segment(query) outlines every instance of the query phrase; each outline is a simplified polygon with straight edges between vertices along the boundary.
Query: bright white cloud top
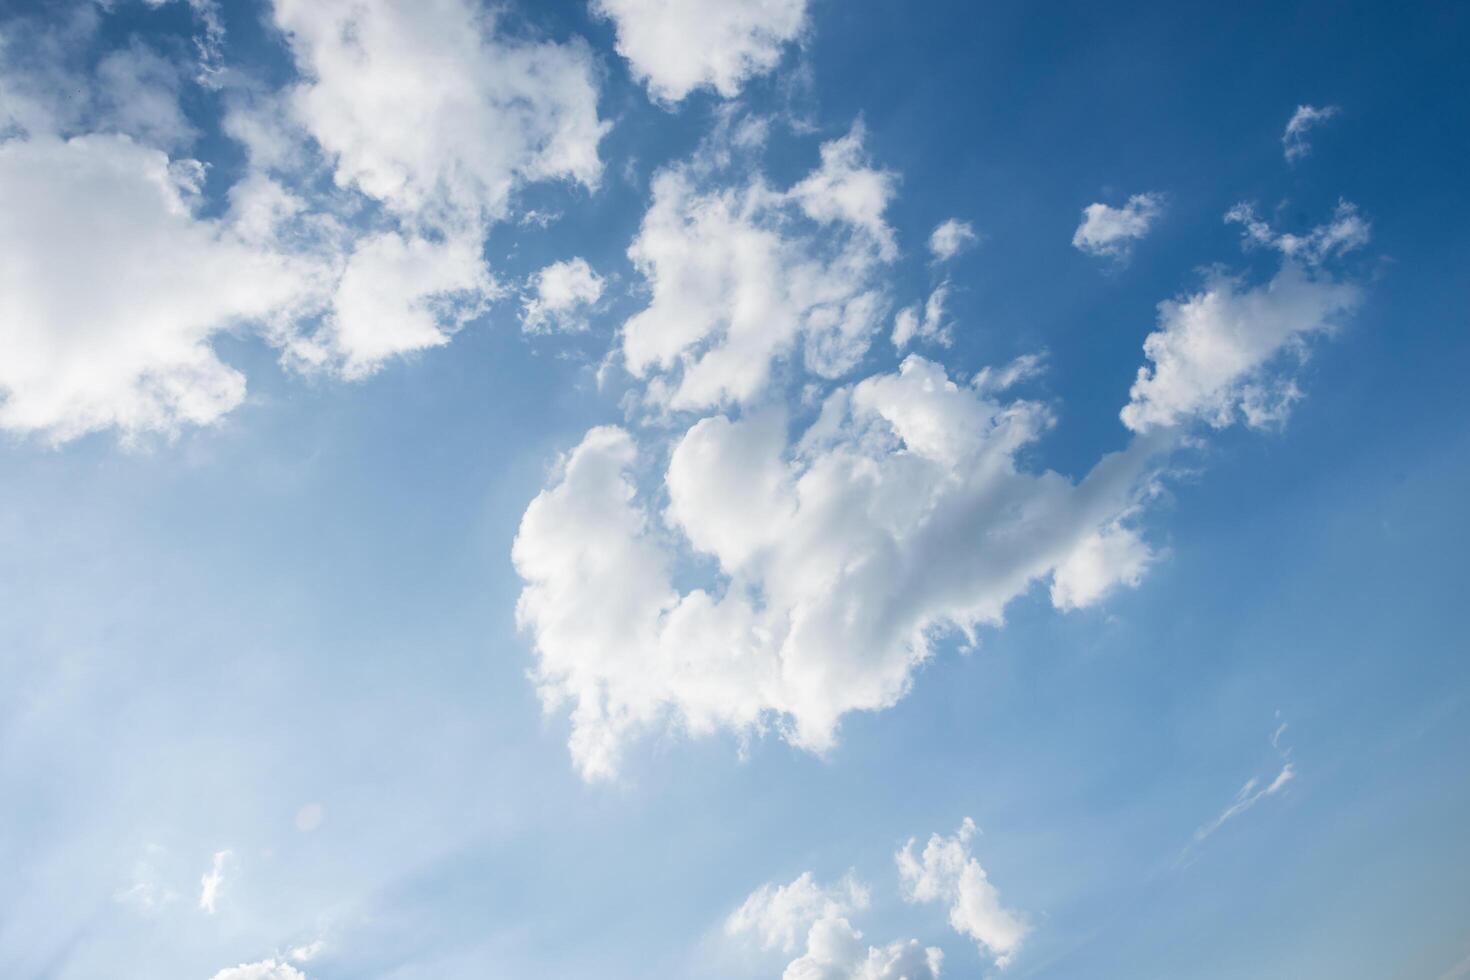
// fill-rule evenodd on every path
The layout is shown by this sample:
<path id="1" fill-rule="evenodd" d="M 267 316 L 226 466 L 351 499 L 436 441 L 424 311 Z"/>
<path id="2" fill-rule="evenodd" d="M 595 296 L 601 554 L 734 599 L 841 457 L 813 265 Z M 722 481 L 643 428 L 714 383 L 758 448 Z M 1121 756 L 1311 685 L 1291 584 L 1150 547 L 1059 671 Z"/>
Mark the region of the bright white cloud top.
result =
<path id="1" fill-rule="evenodd" d="M 949 923 L 954 930 L 972 939 L 1002 967 L 1008 965 L 1018 952 L 1030 928 L 1020 916 L 1002 906 L 998 891 L 972 853 L 971 842 L 977 832 L 974 822 L 966 817 L 956 835 L 945 837 L 933 833 L 921 852 L 915 853 L 917 841 L 912 839 L 895 855 L 905 900 L 916 903 L 937 902 L 948 906 Z"/>
<path id="2" fill-rule="evenodd" d="M 180 72 L 140 46 L 103 58 L 93 79 L 63 61 L 44 82 L 11 66 L 16 52 L 0 53 L 0 77 L 8 89 L 0 121 L 22 134 L 0 144 L 0 303 L 0 427 L 63 442 L 92 431 L 114 429 L 129 438 L 215 422 L 245 399 L 246 378 L 218 358 L 211 342 L 223 332 L 254 331 L 279 349 L 290 367 L 362 379 L 397 356 L 442 345 L 502 292 L 483 259 L 488 225 L 508 217 L 513 192 L 530 182 L 557 181 L 596 187 L 602 171 L 597 147 L 608 126 L 598 117 L 595 69 L 586 46 L 504 39 L 494 18 L 466 0 L 434 0 L 410 10 L 394 3 L 322 4 L 283 0 L 272 8 L 305 79 L 283 94 L 265 96 L 248 87 L 231 93 L 222 128 L 246 148 L 250 170 L 228 193 L 232 208 L 219 217 L 200 217 L 203 166 L 185 155 L 197 135 L 180 112 Z M 59 269 L 92 287 L 73 290 L 57 279 Z M 88 102 L 61 96 L 73 88 L 101 93 Z M 341 190 L 326 194 L 319 187 L 323 167 Z M 73 29 L 88 38 L 96 25 L 85 17 Z"/>
<path id="3" fill-rule="evenodd" d="M 938 948 L 921 946 L 917 940 L 897 941 L 881 947 L 870 946 L 849 920 L 870 905 L 868 890 L 850 875 L 835 886 L 821 886 L 808 871 L 786 885 L 767 884 L 756 890 L 725 922 L 726 934 L 754 942 L 760 949 L 801 954 L 786 964 L 781 980 L 934 980 L 939 977 L 944 954 Z"/>
<path id="4" fill-rule="evenodd" d="M 531 333 L 555 330 L 570 331 L 586 329 L 586 321 L 581 315 L 586 307 L 596 303 L 603 295 L 605 281 L 580 256 L 547 265 L 533 277 L 530 295 L 523 301 L 522 328 Z"/>
<path id="5" fill-rule="evenodd" d="M 655 99 L 674 104 L 698 88 L 709 87 L 725 98 L 734 98 L 750 78 L 770 72 L 779 63 L 785 46 L 799 37 L 806 23 L 807 0 L 591 0 L 594 9 L 615 23 L 618 53 L 628 60 L 634 75 L 644 82 Z"/>
<path id="6" fill-rule="evenodd" d="M 729 146 L 721 143 L 691 163 L 667 169 L 653 178 L 653 200 L 628 254 L 651 288 L 649 305 L 626 322 L 620 335 L 623 360 L 634 377 L 647 380 L 647 401 L 682 410 L 751 403 L 765 393 L 774 365 L 799 355 L 806 370 L 820 378 L 834 378 L 851 370 L 865 354 L 888 306 L 881 271 L 897 257 L 896 243 L 883 214 L 895 190 L 895 175 L 869 165 L 863 149 L 863 129 L 857 126 L 846 136 L 822 145 L 820 165 L 789 189 L 772 189 L 759 174 L 741 175 L 732 183 L 717 184 L 705 175 L 714 160 L 732 152 L 743 162 L 744 127 Z"/>
<path id="7" fill-rule="evenodd" d="M 1140 369 L 1121 417 L 1126 425 L 1138 433 L 1199 419 L 1219 429 L 1241 418 L 1254 428 L 1282 421 L 1301 394 L 1289 366 L 1307 356 L 1307 342 L 1315 335 L 1329 332 L 1360 303 L 1361 287 L 1328 269 L 1327 263 L 1367 243 L 1368 227 L 1352 205 L 1343 203 L 1332 220 L 1304 236 L 1277 235 L 1246 206 L 1235 207 L 1226 218 L 1246 225 L 1248 242 L 1274 248 L 1282 253 L 1281 267 L 1267 283 L 1250 287 L 1239 277 L 1216 270 L 1208 273 L 1203 291 L 1159 304 L 1159 328 L 1145 339 L 1144 351 L 1153 366 Z"/>
<path id="8" fill-rule="evenodd" d="M 1132 195 L 1120 209 L 1101 203 L 1092 203 L 1082 210 L 1083 219 L 1076 230 L 1072 240 L 1073 246 L 1090 255 L 1124 260 L 1130 255 L 1134 242 L 1143 238 L 1163 213 L 1164 199 L 1160 193 L 1150 192 Z"/>
<path id="9" fill-rule="evenodd" d="M 1151 447 L 1146 443 L 1101 461 L 1081 483 L 1019 466 L 1017 456 L 1051 424 L 1045 407 L 959 385 L 938 364 L 911 355 L 897 371 L 834 390 L 814 423 L 794 435 L 785 414 L 774 409 L 735 419 L 720 414 L 697 422 L 676 442 L 663 480 L 669 503 L 660 516 L 637 489 L 638 451 L 633 436 L 619 427 L 596 428 L 563 460 L 554 483 L 529 506 L 514 545 L 515 566 L 526 582 L 518 613 L 538 649 L 537 681 L 546 705 L 572 704 L 572 757 L 588 778 L 614 775 L 626 742 L 666 721 L 697 735 L 723 728 L 746 734 L 773 727 L 794 744 L 821 753 L 832 746 L 844 713 L 890 707 L 907 691 L 913 669 L 930 656 L 933 638 L 947 628 L 973 637 L 978 626 L 1001 624 L 1006 605 L 1034 584 L 1061 573 L 1058 602 L 1070 606 L 1101 597 L 1110 586 L 1138 578 L 1143 545 L 1099 549 L 1097 538 L 1131 534 L 1120 526 L 1145 492 Z M 714 562 L 720 575 L 706 588 L 678 589 L 674 572 L 695 557 Z"/>

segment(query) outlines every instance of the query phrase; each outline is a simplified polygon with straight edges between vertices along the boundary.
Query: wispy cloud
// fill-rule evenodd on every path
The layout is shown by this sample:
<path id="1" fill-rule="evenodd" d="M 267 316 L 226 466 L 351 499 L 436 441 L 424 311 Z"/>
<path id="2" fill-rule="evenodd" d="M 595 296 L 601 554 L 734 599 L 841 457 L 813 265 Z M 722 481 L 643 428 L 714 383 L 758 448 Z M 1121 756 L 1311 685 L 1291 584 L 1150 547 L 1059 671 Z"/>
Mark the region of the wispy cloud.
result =
<path id="1" fill-rule="evenodd" d="M 1296 777 L 1296 768 L 1290 757 L 1291 749 L 1283 746 L 1283 739 L 1288 727 L 1277 712 L 1278 725 L 1270 736 L 1270 743 L 1280 758 L 1281 768 L 1268 783 L 1261 777 L 1252 777 L 1241 787 L 1230 804 L 1214 818 L 1201 826 L 1194 833 L 1191 848 L 1199 846 L 1225 824 L 1251 809 L 1263 799 L 1280 793 Z M 1184 856 L 1186 860 L 1191 852 L 1187 849 Z"/>
<path id="2" fill-rule="evenodd" d="M 201 890 L 198 907 L 207 914 L 213 915 L 216 911 L 220 892 L 225 879 L 225 871 L 233 857 L 233 852 L 227 848 L 214 853 L 210 870 L 201 877 Z"/>
<path id="3" fill-rule="evenodd" d="M 1282 137 L 1285 159 L 1292 164 L 1311 153 L 1311 145 L 1307 138 L 1307 133 L 1317 126 L 1337 116 L 1341 112 L 1337 106 L 1328 106 L 1320 108 L 1309 105 L 1299 105 L 1287 125 Z"/>

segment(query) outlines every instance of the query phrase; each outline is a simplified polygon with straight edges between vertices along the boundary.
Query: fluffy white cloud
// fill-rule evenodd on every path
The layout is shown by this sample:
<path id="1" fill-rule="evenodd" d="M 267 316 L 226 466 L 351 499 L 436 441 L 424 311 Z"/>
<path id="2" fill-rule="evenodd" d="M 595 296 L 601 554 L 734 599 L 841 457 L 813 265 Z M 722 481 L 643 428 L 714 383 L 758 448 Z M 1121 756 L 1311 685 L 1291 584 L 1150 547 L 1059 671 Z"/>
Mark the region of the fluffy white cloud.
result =
<path id="1" fill-rule="evenodd" d="M 846 916 L 868 907 L 870 899 L 868 891 L 851 873 L 835 886 L 822 886 L 811 872 L 805 872 L 788 884 L 779 885 L 772 883 L 761 886 L 726 921 L 726 932 L 732 935 L 747 934 L 755 938 L 762 949 L 775 949 L 788 953 L 797 949 L 811 924 L 820 919 Z"/>
<path id="2" fill-rule="evenodd" d="M 1029 930 L 1022 918 L 1001 906 L 998 892 L 977 859 L 972 856 L 970 843 L 977 830 L 973 822 L 967 817 L 956 835 L 945 837 L 933 834 L 920 854 L 915 854 L 916 840 L 912 839 L 895 856 L 905 900 L 916 903 L 939 902 L 949 906 L 949 922 L 956 931 L 971 938 L 1003 968 L 1012 961 Z"/>
<path id="3" fill-rule="evenodd" d="M 946 280 L 932 291 L 922 308 L 917 304 L 906 307 L 896 315 L 892 338 L 893 346 L 900 350 L 916 339 L 935 342 L 946 346 L 952 342 L 951 328 L 944 318 L 944 309 L 950 287 L 950 281 Z"/>
<path id="4" fill-rule="evenodd" d="M 593 10 L 614 21 L 618 52 L 629 61 L 633 74 L 647 85 L 654 98 L 675 103 L 699 87 L 712 87 L 724 98 L 733 98 L 749 78 L 771 71 L 780 59 L 784 45 L 798 38 L 805 24 L 807 0 L 593 0 Z"/>
<path id="5" fill-rule="evenodd" d="M 473 235 L 433 241 L 386 232 L 360 239 L 348 257 L 331 300 L 330 315 L 320 330 L 289 345 L 290 352 L 302 362 L 318 366 L 329 364 L 347 379 L 369 376 L 394 356 L 443 345 L 462 326 L 481 312 L 498 289 L 482 263 L 480 239 Z"/>
<path id="6" fill-rule="evenodd" d="M 245 377 L 219 359 L 211 343 L 221 331 L 255 331 L 279 348 L 290 366 L 360 379 L 396 356 L 443 344 L 501 292 L 482 256 L 487 225 L 508 216 L 515 190 L 531 181 L 570 180 L 594 188 L 602 173 L 597 146 L 607 127 L 597 116 L 596 70 L 586 45 L 510 40 L 498 33 L 496 17 L 463 0 L 434 0 L 409 8 L 381 0 L 324 3 L 278 0 L 273 13 L 289 40 L 304 80 L 284 93 L 258 91 L 247 81 L 209 76 L 220 34 L 211 4 L 190 0 L 203 22 L 200 54 L 206 83 L 226 85 L 223 129 L 247 147 L 249 170 L 226 194 L 228 210 L 210 219 L 200 193 L 206 167 L 176 155 L 196 138 L 179 101 L 186 78 L 178 64 L 135 42 L 84 66 L 75 55 L 97 39 L 100 14 L 88 6 L 52 23 L 17 20 L 0 25 L 0 428 L 62 441 L 96 430 L 115 428 L 127 438 L 213 422 L 245 399 Z M 323 191 L 318 180 L 323 162 L 342 189 Z"/>
<path id="7" fill-rule="evenodd" d="M 751 936 L 762 949 L 778 949 L 788 955 L 805 945 L 801 954 L 784 968 L 782 980 L 933 980 L 939 976 L 943 953 L 937 948 L 922 948 L 915 939 L 872 948 L 862 941 L 862 933 L 854 928 L 847 917 L 868 907 L 868 892 L 850 876 L 836 886 L 821 887 L 807 871 L 788 885 L 765 885 L 752 894 L 726 922 L 726 932 L 732 936 Z"/>
<path id="8" fill-rule="evenodd" d="M 585 259 L 575 257 L 569 260 L 553 263 L 540 270 L 532 279 L 532 294 L 523 301 L 522 326 L 528 332 L 536 333 L 551 330 L 584 330 L 587 322 L 578 316 L 579 308 L 596 303 L 601 298 L 605 285 L 604 279 L 593 271 Z"/>
<path id="9" fill-rule="evenodd" d="M 517 612 L 537 648 L 536 682 L 548 707 L 572 704 L 571 752 L 587 778 L 612 776 L 628 740 L 664 721 L 697 735 L 722 728 L 748 734 L 774 726 L 792 743 L 820 753 L 831 746 L 844 713 L 889 707 L 906 693 L 913 668 L 929 656 L 933 638 L 947 628 L 973 635 L 981 624 L 1000 624 L 1008 602 L 1064 568 L 1058 603 L 1070 606 L 1098 599 L 1110 585 L 1137 580 L 1142 550 L 1096 549 L 1095 535 L 1112 535 L 1135 504 L 1152 451 L 1146 440 L 1101 461 L 1081 483 L 1020 468 L 1016 456 L 1050 425 L 1045 408 L 1026 401 L 1001 402 L 976 388 L 957 385 L 934 363 L 911 355 L 896 374 L 876 376 L 831 394 L 816 421 L 792 444 L 784 415 L 771 409 L 734 420 L 720 415 L 697 422 L 676 444 L 666 472 L 668 506 L 661 522 L 636 491 L 637 452 L 632 436 L 617 427 L 594 428 L 564 462 L 553 483 L 527 509 L 512 554 L 525 585 Z M 708 588 L 677 588 L 674 575 L 693 560 L 718 571 Z"/>
<path id="10" fill-rule="evenodd" d="M 1157 557 L 1136 530 L 1118 521 L 1092 532 L 1078 546 L 1055 570 L 1050 595 L 1053 605 L 1060 610 L 1069 610 L 1094 604 L 1116 585 L 1137 586 L 1149 564 Z"/>
<path id="11" fill-rule="evenodd" d="M 223 969 L 214 974 L 211 980 L 307 980 L 306 975 L 286 962 L 274 959 L 266 960 Z"/>
<path id="12" fill-rule="evenodd" d="M 227 849 L 214 853 L 209 870 L 201 877 L 201 890 L 198 904 L 199 908 L 207 914 L 213 915 L 216 911 L 227 868 L 233 861 L 233 852 Z"/>
<path id="13" fill-rule="evenodd" d="M 512 191 L 522 182 L 566 178 L 594 187 L 602 174 L 597 145 L 608 126 L 598 118 L 595 67 L 584 45 L 514 41 L 496 33 L 496 14 L 462 0 L 428 0 L 410 5 L 383 0 L 275 0 L 275 22 L 286 32 L 306 80 L 292 93 L 292 105 L 300 121 L 333 160 L 336 183 L 362 191 L 400 217 L 439 228 L 463 227 L 467 222 L 503 217 Z"/>
<path id="14" fill-rule="evenodd" d="M 934 980 L 939 977 L 943 959 L 942 951 L 934 947 L 922 947 L 917 940 L 894 942 L 882 947 L 872 947 L 863 942 L 863 934 L 842 918 L 819 920 L 810 927 L 805 953 L 787 965 L 781 980 Z"/>
<path id="15" fill-rule="evenodd" d="M 947 261 L 975 243 L 979 239 L 971 223 L 952 218 L 943 222 L 934 229 L 928 241 L 928 247 L 935 261 Z"/>
<path id="16" fill-rule="evenodd" d="M 1350 204 L 1343 203 L 1331 221 L 1304 236 L 1276 235 L 1246 207 L 1233 208 L 1226 219 L 1245 224 L 1248 241 L 1276 248 L 1283 254 L 1281 267 L 1267 283 L 1250 287 L 1241 278 L 1216 270 L 1208 273 L 1203 291 L 1159 304 L 1159 328 L 1145 339 L 1144 352 L 1153 365 L 1140 368 L 1121 416 L 1128 428 L 1140 432 L 1202 420 L 1219 429 L 1242 417 L 1249 426 L 1262 426 L 1281 421 L 1301 394 L 1293 379 L 1282 368 L 1282 362 L 1305 357 L 1308 338 L 1328 331 L 1360 301 L 1360 287 L 1331 274 L 1321 263 L 1367 242 L 1369 228 Z"/>
<path id="17" fill-rule="evenodd" d="M 693 409 L 751 401 L 765 392 L 774 361 L 790 356 L 800 344 L 806 369 L 829 379 L 851 370 L 867 350 L 888 304 L 877 273 L 897 255 L 892 233 L 882 217 L 895 185 L 893 175 L 865 163 L 861 128 L 823 146 L 820 166 L 787 191 L 775 191 L 757 177 L 739 186 L 702 190 L 700 168 L 688 166 L 663 171 L 653 179 L 653 202 L 628 253 L 652 290 L 649 305 L 624 324 L 621 348 L 626 367 L 638 378 L 649 378 L 648 400 L 675 409 Z"/>
<path id="18" fill-rule="evenodd" d="M 1072 239 L 1073 246 L 1090 255 L 1124 259 L 1129 255 L 1133 242 L 1145 236 L 1163 211 L 1164 197 L 1156 192 L 1132 195 L 1123 207 L 1116 208 L 1100 203 L 1092 203 L 1082 210 L 1083 218 Z"/>
<path id="19" fill-rule="evenodd" d="M 226 221 L 196 216 L 197 168 L 121 136 L 41 137 L 0 143 L 0 427 L 20 433 L 42 433 L 57 442 L 112 426 L 130 435 L 212 422 L 243 401 L 245 378 L 218 358 L 210 342 L 218 333 L 246 323 L 285 318 L 305 302 L 315 275 L 312 267 L 250 242 Z"/>
<path id="20" fill-rule="evenodd" d="M 1293 163 L 1309 154 L 1312 149 L 1307 137 L 1310 130 L 1328 121 L 1338 115 L 1340 110 L 1336 105 L 1319 108 L 1309 105 L 1299 105 L 1288 122 L 1282 137 L 1284 155 L 1287 161 Z"/>

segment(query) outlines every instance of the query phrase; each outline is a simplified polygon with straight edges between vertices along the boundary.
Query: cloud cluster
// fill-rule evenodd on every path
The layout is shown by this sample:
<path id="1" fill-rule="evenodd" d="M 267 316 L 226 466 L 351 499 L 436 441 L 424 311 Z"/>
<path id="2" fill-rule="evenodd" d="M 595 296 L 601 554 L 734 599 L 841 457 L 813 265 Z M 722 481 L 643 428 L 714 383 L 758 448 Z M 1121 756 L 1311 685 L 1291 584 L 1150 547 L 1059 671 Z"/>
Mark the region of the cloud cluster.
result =
<path id="1" fill-rule="evenodd" d="M 922 947 L 917 940 L 899 941 L 878 948 L 864 943 L 862 933 L 851 925 L 850 917 L 868 907 L 868 891 L 850 876 L 835 886 L 820 886 L 809 871 L 786 885 L 768 884 L 756 890 L 726 922 L 727 935 L 750 938 L 762 949 L 801 954 L 787 964 L 782 974 L 783 980 L 937 980 L 943 960 L 942 950 Z"/>
<path id="2" fill-rule="evenodd" d="M 628 60 L 635 76 L 646 84 L 654 99 L 676 103 L 698 88 L 710 87 L 727 99 L 735 97 L 748 79 L 771 71 L 780 60 L 784 46 L 799 37 L 805 25 L 807 0 L 593 0 L 593 10 L 615 23 L 617 52 Z"/>
<path id="3" fill-rule="evenodd" d="M 1017 953 L 1029 929 L 1024 920 L 1001 905 L 998 891 L 979 862 L 971 853 L 971 841 L 976 832 L 975 824 L 967 817 L 958 832 L 951 836 L 932 835 L 921 852 L 915 853 L 917 841 L 912 839 L 895 855 L 905 900 L 915 903 L 938 902 L 947 905 L 950 925 L 958 932 L 971 938 L 1002 967 L 1008 965 Z"/>
<path id="4" fill-rule="evenodd" d="M 1081 482 L 1023 467 L 1019 457 L 1051 423 L 1044 406 L 956 383 L 934 362 L 912 355 L 895 371 L 835 389 L 812 424 L 795 436 L 782 409 L 771 407 L 736 418 L 720 414 L 696 422 L 675 442 L 663 481 L 668 503 L 660 514 L 638 490 L 639 456 L 633 436 L 619 427 L 594 428 L 565 459 L 554 482 L 527 508 L 512 554 L 525 584 L 517 614 L 537 645 L 536 680 L 547 706 L 571 704 L 573 760 L 589 778 L 612 776 L 627 741 L 665 721 L 697 735 L 724 728 L 746 735 L 774 727 L 794 744 L 821 753 L 832 746 L 843 714 L 889 707 L 906 693 L 914 668 L 928 658 L 936 635 L 1001 623 L 1005 607 L 1036 583 L 1053 577 L 1056 602 L 1068 608 L 1098 599 L 1113 585 L 1136 580 L 1147 550 L 1123 524 L 1144 491 L 1153 447 L 1146 441 L 1101 461 Z M 708 570 L 706 587 L 680 586 L 699 567 Z M 1123 535 L 1129 547 L 1098 546 Z"/>
<path id="5" fill-rule="evenodd" d="M 210 342 L 216 334 L 245 322 L 289 319 L 313 284 L 315 272 L 308 264 L 251 243 L 228 220 L 196 217 L 198 171 L 117 133 L 62 138 L 46 135 L 0 143 L 0 427 L 17 432 L 43 432 L 58 442 L 98 429 L 115 428 L 127 434 L 176 430 L 181 424 L 209 424 L 243 401 L 245 378 L 220 360 Z"/>
<path id="6" fill-rule="evenodd" d="M 800 351 L 804 368 L 821 378 L 835 378 L 851 370 L 866 352 L 888 306 L 880 273 L 897 255 L 894 237 L 883 216 L 896 186 L 894 176 L 867 163 L 861 126 L 822 147 L 820 165 L 790 189 L 772 189 L 758 174 L 733 185 L 713 185 L 698 165 L 680 165 L 661 172 L 653 180 L 653 200 L 628 254 L 650 288 L 649 305 L 626 322 L 621 333 L 621 354 L 630 373 L 647 381 L 647 401 L 679 411 L 753 402 L 765 393 L 774 365 Z"/>
<path id="7" fill-rule="evenodd" d="M 98 35 L 98 15 L 89 9 L 44 27 L 13 20 L 0 29 L 0 400 L 0 428 L 59 441 L 110 428 L 128 438 L 214 422 L 245 399 L 246 378 L 219 358 L 213 342 L 223 333 L 248 331 L 265 337 L 292 367 L 361 379 L 398 355 L 443 344 L 501 292 L 482 255 L 488 226 L 509 216 L 516 189 L 531 181 L 564 181 L 595 188 L 602 172 L 597 146 L 608 125 L 598 118 L 596 72 L 586 46 L 508 39 L 494 17 L 467 0 L 433 0 L 410 9 L 382 0 L 336 5 L 279 0 L 272 8 L 302 79 L 283 91 L 266 92 L 238 78 L 225 93 L 224 131 L 247 150 L 247 171 L 226 193 L 223 211 L 203 195 L 207 167 L 187 156 L 198 135 L 180 105 L 188 81 L 181 66 L 135 41 L 86 68 L 72 54 Z"/>
<path id="8" fill-rule="evenodd" d="M 1161 194 L 1149 192 L 1131 196 L 1122 208 L 1117 208 L 1101 203 L 1093 203 L 1083 209 L 1083 219 L 1076 230 L 1072 240 L 1073 246 L 1090 255 L 1125 260 L 1130 254 L 1134 242 L 1144 237 L 1163 212 L 1164 200 Z"/>

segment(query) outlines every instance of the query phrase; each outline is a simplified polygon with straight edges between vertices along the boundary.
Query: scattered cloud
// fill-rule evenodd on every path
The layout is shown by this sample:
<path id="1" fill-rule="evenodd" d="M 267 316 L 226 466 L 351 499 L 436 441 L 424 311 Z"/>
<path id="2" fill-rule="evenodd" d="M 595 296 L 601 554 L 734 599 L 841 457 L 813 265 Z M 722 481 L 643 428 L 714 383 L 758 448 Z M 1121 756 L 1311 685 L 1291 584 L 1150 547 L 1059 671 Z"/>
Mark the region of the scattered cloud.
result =
<path id="1" fill-rule="evenodd" d="M 1200 420 L 1220 429 L 1241 418 L 1253 428 L 1282 422 L 1302 393 L 1285 367 L 1305 357 L 1309 338 L 1329 331 L 1360 302 L 1360 286 L 1329 271 L 1323 263 L 1367 242 L 1368 228 L 1351 204 L 1340 204 L 1332 221 L 1301 237 L 1275 234 L 1244 205 L 1231 210 L 1226 219 L 1244 223 L 1249 241 L 1281 250 L 1282 266 L 1268 282 L 1254 286 L 1217 268 L 1207 273 L 1203 291 L 1159 304 L 1159 328 L 1145 339 L 1144 352 L 1153 365 L 1140 368 L 1121 418 L 1136 433 Z"/>
<path id="2" fill-rule="evenodd" d="M 928 248 L 934 260 L 938 262 L 948 261 L 977 242 L 978 236 L 971 223 L 951 217 L 937 226 L 930 235 L 928 242 Z"/>
<path id="3" fill-rule="evenodd" d="M 216 912 L 221 891 L 225 881 L 227 868 L 233 864 L 234 856 L 232 850 L 226 849 L 214 853 L 210 868 L 201 878 L 201 890 L 198 904 L 200 909 L 211 916 Z"/>
<path id="4" fill-rule="evenodd" d="M 522 328 L 529 333 L 553 331 L 573 331 L 586 329 L 586 320 L 579 315 L 582 308 L 595 304 L 603 295 L 605 280 L 594 272 L 585 259 L 576 257 L 548 265 L 535 274 L 531 279 L 532 293 L 523 301 Z"/>
<path id="5" fill-rule="evenodd" d="M 945 837 L 932 834 L 921 853 L 915 854 L 916 840 L 912 838 L 895 856 L 905 900 L 914 903 L 940 902 L 949 906 L 949 922 L 954 930 L 976 941 L 982 952 L 994 958 L 997 966 L 1004 967 L 1012 962 L 1030 929 L 1024 920 L 1001 905 L 999 893 L 976 858 L 971 854 L 971 841 L 977 831 L 974 822 L 966 817 L 956 835 Z"/>
<path id="6" fill-rule="evenodd" d="M 1134 241 L 1144 238 L 1165 209 L 1163 194 L 1152 192 L 1132 195 L 1121 209 L 1101 203 L 1092 203 L 1082 210 L 1083 219 L 1074 234 L 1072 241 L 1074 247 L 1090 255 L 1125 260 L 1130 256 Z"/>
<path id="7" fill-rule="evenodd" d="M 1285 160 L 1292 164 L 1310 154 L 1311 150 L 1308 134 L 1311 130 L 1341 114 L 1338 106 L 1328 106 L 1320 108 L 1309 105 L 1299 105 L 1288 122 L 1282 137 Z"/>
<path id="8" fill-rule="evenodd" d="M 1258 217 L 1253 206 L 1247 202 L 1238 204 L 1225 214 L 1225 222 L 1243 225 L 1245 245 L 1275 249 L 1285 256 L 1315 266 L 1366 245 L 1370 241 L 1371 227 L 1352 202 L 1339 201 L 1330 220 L 1304 235 L 1277 232 L 1266 222 Z"/>
<path id="9" fill-rule="evenodd" d="M 1267 781 L 1259 777 L 1252 777 L 1243 785 L 1229 805 L 1216 817 L 1196 830 L 1192 843 L 1197 846 L 1220 829 L 1224 824 L 1249 810 L 1263 799 L 1280 793 L 1296 777 L 1296 768 L 1291 759 L 1291 750 L 1281 743 L 1288 726 L 1282 721 L 1273 732 L 1269 741 L 1280 759 L 1281 767 L 1274 777 Z"/>
<path id="10" fill-rule="evenodd" d="M 951 285 L 948 279 L 933 290 L 921 309 L 918 304 L 906 307 L 896 315 L 892 338 L 895 349 L 901 350 L 916 339 L 948 346 L 952 341 L 951 325 L 945 320 L 944 308 Z"/>
<path id="11" fill-rule="evenodd" d="M 850 875 L 834 887 L 820 886 L 808 871 L 787 885 L 768 884 L 755 891 L 726 922 L 726 933 L 732 937 L 749 937 L 762 949 L 801 954 L 787 964 L 782 974 L 783 980 L 933 980 L 939 976 L 943 957 L 941 949 L 921 947 L 916 939 L 877 947 L 867 945 L 848 919 L 869 906 L 868 891 Z"/>
<path id="12" fill-rule="evenodd" d="M 710 87 L 726 99 L 735 97 L 748 80 L 776 68 L 785 46 L 799 37 L 805 27 L 807 0 L 593 0 L 593 11 L 613 21 L 617 33 L 617 52 L 628 60 L 634 76 L 646 84 L 652 96 L 661 102 L 676 103 L 698 88 Z"/>

